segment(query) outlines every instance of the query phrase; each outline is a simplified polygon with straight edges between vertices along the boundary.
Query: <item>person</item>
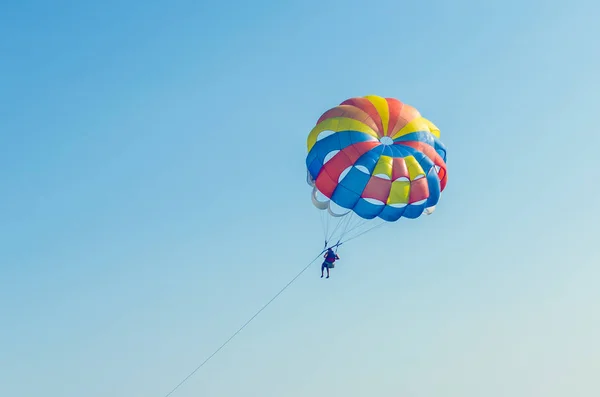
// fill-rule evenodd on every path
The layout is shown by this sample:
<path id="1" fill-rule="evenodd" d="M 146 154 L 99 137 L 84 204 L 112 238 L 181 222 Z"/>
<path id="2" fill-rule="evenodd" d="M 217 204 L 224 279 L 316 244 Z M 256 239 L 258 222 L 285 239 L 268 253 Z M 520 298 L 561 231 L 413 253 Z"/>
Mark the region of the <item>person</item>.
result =
<path id="1" fill-rule="evenodd" d="M 323 278 L 324 274 L 324 269 L 327 269 L 327 275 L 326 279 L 330 277 L 330 269 L 334 267 L 334 263 L 335 261 L 340 259 L 338 255 L 334 252 L 332 248 L 328 248 L 324 256 L 325 260 L 322 265 L 321 268 L 321 278 Z"/>

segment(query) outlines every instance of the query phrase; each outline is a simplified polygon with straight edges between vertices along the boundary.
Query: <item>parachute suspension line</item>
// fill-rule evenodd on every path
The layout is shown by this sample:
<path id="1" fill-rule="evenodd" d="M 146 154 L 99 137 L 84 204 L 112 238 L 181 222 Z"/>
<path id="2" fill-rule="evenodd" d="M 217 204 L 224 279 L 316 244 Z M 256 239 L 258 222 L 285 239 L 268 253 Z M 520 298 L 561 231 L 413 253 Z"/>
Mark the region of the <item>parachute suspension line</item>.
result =
<path id="1" fill-rule="evenodd" d="M 280 295 L 297 279 L 316 261 L 317 261 L 326 250 L 324 249 L 295 276 L 282 288 L 265 304 L 251 317 L 218 348 L 190 373 L 169 392 L 163 397 L 169 397 L 181 386 L 209 361 L 213 357 L 221 350 L 248 325 Z"/>
<path id="2" fill-rule="evenodd" d="M 364 226 L 374 221 L 373 220 L 361 218 L 353 212 L 350 212 L 337 221 L 334 228 L 329 233 L 329 225 L 333 217 L 328 215 L 326 210 L 320 211 L 322 219 L 326 223 L 325 234 L 324 249 L 331 248 L 336 248 L 336 253 L 338 247 L 344 242 L 352 240 L 388 222 L 381 220 L 381 223 L 380 223 L 361 231 Z M 355 237 L 353 232 L 359 232 Z"/>
<path id="3" fill-rule="evenodd" d="M 326 246 L 327 240 L 327 234 L 325 220 L 323 214 L 320 214 L 321 225 L 322 227 L 323 232 L 323 236 Z"/>
<path id="4" fill-rule="evenodd" d="M 343 217 L 342 219 L 338 221 L 335 227 L 331 233 L 332 234 L 328 234 L 327 241 L 331 241 L 334 237 L 339 228 L 347 221 L 346 217 Z"/>
<path id="5" fill-rule="evenodd" d="M 340 240 L 344 239 L 348 234 L 357 229 L 361 227 L 368 222 L 370 221 L 356 216 L 353 212 L 352 214 L 352 219 L 348 222 L 348 226 L 344 231 L 340 237 Z M 351 221 L 355 221 L 354 223 Z"/>
<path id="6" fill-rule="evenodd" d="M 348 242 L 360 237 L 365 234 L 384 225 L 385 225 L 389 222 L 382 221 L 382 222 L 378 224 L 363 231 L 357 235 L 342 241 L 342 243 L 340 243 L 340 245 L 344 243 Z"/>
<path id="7" fill-rule="evenodd" d="M 343 217 L 339 220 L 338 220 L 337 224 L 334 230 L 331 234 L 330 236 L 330 240 L 335 240 L 337 235 L 338 231 L 340 231 L 339 233 L 344 230 L 345 225 L 348 221 L 347 217 Z"/>
<path id="8" fill-rule="evenodd" d="M 350 211 L 349 215 L 345 215 L 341 221 L 339 223 L 340 228 L 339 232 L 339 236 L 336 236 L 336 240 L 339 242 L 342 238 L 342 236 L 346 233 L 352 222 L 356 217 L 355 213 Z"/>
<path id="9" fill-rule="evenodd" d="M 329 239 L 329 229 L 330 223 L 329 218 L 326 213 L 326 211 L 319 211 L 323 230 L 324 244 L 324 248 L 322 248 L 326 250 Z"/>
<path id="10" fill-rule="evenodd" d="M 325 241 L 327 242 L 329 235 L 328 237 L 329 231 L 329 220 L 325 211 L 319 211 L 320 213 L 320 217 Z"/>
<path id="11" fill-rule="evenodd" d="M 340 231 L 339 236 L 336 237 L 338 244 L 342 239 L 343 237 L 347 232 L 350 227 L 351 224 L 355 217 L 355 215 L 352 211 L 349 215 L 345 216 L 343 222 L 342 220 L 343 226 Z"/>
<path id="12" fill-rule="evenodd" d="M 365 230 L 360 231 L 365 226 L 375 221 L 362 218 L 352 212 L 345 216 L 339 222 L 333 232 L 329 234 L 325 244 L 326 248 L 330 241 L 336 241 L 336 244 L 330 246 L 332 247 L 336 247 L 347 241 L 354 238 L 354 232 L 358 232 L 358 235 L 362 235 L 375 228 L 380 227 L 379 223 Z M 385 221 L 381 220 L 381 224 L 386 223 Z"/>
<path id="13" fill-rule="evenodd" d="M 348 241 L 349 238 L 352 238 L 351 233 L 362 228 L 365 225 L 371 222 L 371 220 L 370 220 L 359 218 L 357 222 L 351 227 L 348 228 L 342 236 L 340 236 L 340 240 L 344 241 Z M 378 226 L 374 226 L 362 232 L 361 233 L 361 234 L 367 231 L 368 231 Z M 348 237 L 348 239 L 345 238 Z"/>

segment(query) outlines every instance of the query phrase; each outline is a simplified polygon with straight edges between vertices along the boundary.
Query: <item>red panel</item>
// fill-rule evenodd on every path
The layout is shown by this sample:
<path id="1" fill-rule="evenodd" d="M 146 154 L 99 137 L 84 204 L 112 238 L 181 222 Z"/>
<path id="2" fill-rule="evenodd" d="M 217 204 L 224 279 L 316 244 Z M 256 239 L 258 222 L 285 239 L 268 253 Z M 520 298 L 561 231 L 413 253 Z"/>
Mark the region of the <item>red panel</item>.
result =
<path id="1" fill-rule="evenodd" d="M 395 132 L 393 130 L 398 120 L 403 104 L 403 103 L 398 100 L 394 98 L 386 98 L 387 104 L 388 102 L 389 116 L 388 125 L 387 136 L 392 136 Z"/>
<path id="2" fill-rule="evenodd" d="M 340 151 L 331 159 L 324 165 L 321 172 L 327 173 L 332 180 L 338 181 L 341 174 L 345 169 L 353 165 L 354 163 L 348 155 L 344 151 Z"/>
<path id="3" fill-rule="evenodd" d="M 409 199 L 409 204 L 417 202 L 429 198 L 429 192 L 427 180 L 425 177 L 416 180 L 411 182 L 410 188 Z"/>
<path id="4" fill-rule="evenodd" d="M 342 105 L 351 105 L 356 107 L 362 110 L 370 116 L 377 126 L 377 132 L 378 130 L 381 134 L 383 130 L 381 119 L 377 110 L 373 104 L 369 100 L 365 98 L 352 98 L 343 102 Z"/>
<path id="5" fill-rule="evenodd" d="M 436 165 L 440 167 L 440 171 L 438 172 L 438 176 L 440 180 L 440 186 L 442 192 L 447 184 L 447 174 L 446 165 L 441 156 L 437 153 L 433 147 L 423 142 L 404 141 L 396 143 L 414 148 L 420 151 L 430 158 L 434 163 Z"/>
<path id="6" fill-rule="evenodd" d="M 337 178 L 335 181 L 330 177 L 328 173 L 321 171 L 316 179 L 315 184 L 319 191 L 329 198 L 331 198 L 335 189 L 337 185 Z"/>
<path id="7" fill-rule="evenodd" d="M 409 172 L 405 162 L 404 158 L 393 158 L 392 169 L 392 180 L 395 180 L 401 177 L 404 177 L 409 178 Z"/>
<path id="8" fill-rule="evenodd" d="M 401 112 L 400 117 L 408 122 L 412 121 L 412 120 L 421 116 L 420 112 L 416 109 L 410 105 L 404 104 L 404 105 Z"/>
<path id="9" fill-rule="evenodd" d="M 353 144 L 343 149 L 339 152 L 322 167 L 317 177 L 315 182 L 318 189 L 330 199 L 338 183 L 339 177 L 344 170 L 355 163 L 358 158 L 374 147 L 379 145 L 379 142 L 367 141 Z"/>
<path id="10" fill-rule="evenodd" d="M 362 142 L 355 143 L 341 150 L 350 158 L 353 164 L 365 153 L 381 144 L 377 141 L 366 141 Z"/>
<path id="11" fill-rule="evenodd" d="M 361 196 L 363 198 L 370 198 L 378 200 L 386 204 L 390 192 L 392 181 L 373 176 L 372 175 L 364 190 Z"/>
<path id="12" fill-rule="evenodd" d="M 363 122 L 375 131 L 377 131 L 377 126 L 371 118 L 369 114 L 358 108 L 350 105 L 341 105 L 336 107 L 329 110 L 322 115 L 317 122 L 317 125 L 324 120 L 329 118 L 340 117 L 344 117 L 354 119 Z"/>
<path id="13" fill-rule="evenodd" d="M 409 122 L 414 119 L 420 116 L 420 113 L 416 109 L 409 105 L 403 104 L 398 117 L 396 124 L 393 129 L 394 133 L 399 131 Z"/>

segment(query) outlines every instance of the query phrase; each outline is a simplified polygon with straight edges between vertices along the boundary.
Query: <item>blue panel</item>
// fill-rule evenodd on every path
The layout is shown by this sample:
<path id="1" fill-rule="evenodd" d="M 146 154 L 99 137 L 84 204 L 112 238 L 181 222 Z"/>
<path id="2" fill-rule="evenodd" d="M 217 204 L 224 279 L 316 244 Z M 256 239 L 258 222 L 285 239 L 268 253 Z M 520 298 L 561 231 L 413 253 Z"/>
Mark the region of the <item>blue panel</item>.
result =
<path id="1" fill-rule="evenodd" d="M 351 132 L 347 131 L 349 132 L 341 132 L 336 134 L 339 136 L 340 144 L 340 148 L 345 148 L 353 144 L 353 136 L 357 134 L 355 132 Z"/>
<path id="2" fill-rule="evenodd" d="M 408 156 L 412 154 L 412 151 L 407 150 L 412 148 L 404 146 L 398 145 L 390 145 L 390 149 L 391 148 L 393 153 L 393 157 L 399 158 L 403 158 Z"/>
<path id="3" fill-rule="evenodd" d="M 391 145 L 382 145 L 383 149 L 382 154 L 383 156 L 394 157 L 394 155 L 395 151 L 391 148 Z"/>
<path id="4" fill-rule="evenodd" d="M 321 161 L 320 161 L 316 157 L 308 167 L 307 169 L 310 174 L 315 181 L 323 165 Z"/>
<path id="5" fill-rule="evenodd" d="M 426 174 L 434 167 L 434 163 L 433 162 L 429 157 L 424 154 L 420 152 L 415 152 L 414 156 L 417 161 L 421 166 Z"/>
<path id="6" fill-rule="evenodd" d="M 426 174 L 434 165 L 433 161 L 430 158 L 420 151 L 411 147 L 398 145 L 394 145 L 393 148 L 396 153 L 396 157 L 406 157 L 412 155 L 417 161 L 421 166 Z"/>
<path id="7" fill-rule="evenodd" d="M 403 215 L 406 218 L 414 219 L 419 217 L 423 212 L 425 208 L 425 204 L 416 205 L 412 204 L 405 207 L 405 211 Z"/>
<path id="8" fill-rule="evenodd" d="M 353 210 L 356 214 L 362 218 L 367 219 L 372 219 L 378 216 L 378 215 L 382 210 L 384 206 L 371 204 L 362 198 L 360 198 L 354 207 Z"/>
<path id="9" fill-rule="evenodd" d="M 369 170 L 369 173 L 372 173 L 380 157 L 382 150 L 381 148 L 383 145 L 374 148 L 365 153 L 355 162 L 355 166 L 361 165 L 365 167 Z"/>
<path id="10" fill-rule="evenodd" d="M 337 150 L 341 150 L 357 142 L 373 141 L 375 139 L 367 134 L 355 131 L 345 131 L 341 132 L 335 133 L 316 142 L 307 156 L 306 163 L 308 167 L 314 160 L 316 158 L 323 164 L 326 156 L 331 152 Z"/>
<path id="11" fill-rule="evenodd" d="M 445 163 L 446 161 L 446 148 L 445 146 L 439 139 L 435 138 L 434 147 L 436 151 L 442 158 Z"/>
<path id="12" fill-rule="evenodd" d="M 367 184 L 371 176 L 360 171 L 353 166 L 348 173 L 342 180 L 339 184 L 340 185 L 357 194 L 360 196 Z"/>
<path id="13" fill-rule="evenodd" d="M 400 137 L 394 140 L 394 142 L 410 141 L 419 142 L 423 142 L 428 144 L 433 147 L 434 145 L 435 136 L 427 131 L 417 131 Z"/>
<path id="14" fill-rule="evenodd" d="M 353 144 L 363 142 L 372 141 L 376 141 L 378 140 L 374 137 L 366 133 L 355 131 L 351 131 L 350 138 Z"/>
<path id="15" fill-rule="evenodd" d="M 421 163 L 423 160 L 429 158 L 424 153 L 419 150 L 413 148 L 412 155 L 417 161 L 417 162 Z"/>
<path id="16" fill-rule="evenodd" d="M 337 134 L 333 134 L 317 142 L 313 147 L 313 149 L 316 153 L 317 158 L 323 163 L 324 160 L 328 153 L 335 150 L 340 150 L 340 142 L 339 138 Z"/>
<path id="17" fill-rule="evenodd" d="M 390 222 L 394 222 L 401 218 L 404 212 L 406 207 L 398 208 L 393 207 L 386 205 L 384 209 L 379 215 L 380 218 L 386 221 Z"/>
<path id="18" fill-rule="evenodd" d="M 427 174 L 427 179 L 429 192 L 429 196 L 426 203 L 425 202 L 425 207 L 430 207 L 437 204 L 439 200 L 440 196 L 440 190 L 441 188 L 440 181 L 435 170 L 435 168 L 431 168 Z"/>
<path id="19" fill-rule="evenodd" d="M 360 195 L 355 193 L 343 186 L 338 184 L 332 196 L 331 200 L 340 206 L 344 208 L 351 209 L 355 206 L 356 202 L 360 199 Z"/>
<path id="20" fill-rule="evenodd" d="M 341 131 L 335 134 L 339 136 L 340 142 L 340 148 L 342 149 L 352 144 L 361 142 L 370 141 L 376 140 L 370 135 L 362 132 L 356 131 Z"/>
<path id="21" fill-rule="evenodd" d="M 307 169 L 310 168 L 311 163 L 316 159 L 317 159 L 317 152 L 318 151 L 314 150 L 314 145 L 313 148 L 307 155 L 306 159 L 306 163 Z"/>

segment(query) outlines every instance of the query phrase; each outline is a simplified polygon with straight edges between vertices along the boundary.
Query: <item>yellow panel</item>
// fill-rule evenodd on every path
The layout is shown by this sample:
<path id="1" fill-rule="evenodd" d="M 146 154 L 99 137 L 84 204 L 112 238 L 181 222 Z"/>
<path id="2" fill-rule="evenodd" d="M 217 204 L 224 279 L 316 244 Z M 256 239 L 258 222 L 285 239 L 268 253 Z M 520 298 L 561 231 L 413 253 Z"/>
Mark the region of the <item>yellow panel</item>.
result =
<path id="1" fill-rule="evenodd" d="M 382 136 L 386 136 L 387 134 L 389 118 L 389 107 L 387 101 L 383 98 L 379 96 L 371 95 L 364 97 L 369 100 L 373 104 L 377 111 L 381 119 L 382 123 L 383 130 L 382 132 Z"/>
<path id="2" fill-rule="evenodd" d="M 393 181 L 392 184 L 389 197 L 388 196 L 387 204 L 407 204 L 409 200 L 410 190 L 410 181 Z"/>
<path id="3" fill-rule="evenodd" d="M 380 158 L 374 169 L 372 175 L 376 175 L 381 174 L 386 175 L 391 179 L 392 176 L 393 158 L 388 156 L 380 156 Z"/>
<path id="4" fill-rule="evenodd" d="M 404 158 L 409 174 L 409 178 L 411 181 L 415 179 L 418 175 L 425 175 L 425 173 L 421 166 L 416 159 L 412 156 L 408 156 Z"/>
<path id="5" fill-rule="evenodd" d="M 439 128 L 435 125 L 429 120 L 427 119 L 422 119 L 428 124 L 429 130 L 435 137 L 440 138 L 440 132 Z"/>
<path id="6" fill-rule="evenodd" d="M 391 138 L 394 139 L 417 131 L 430 131 L 429 126 L 430 126 L 430 122 L 422 117 L 419 117 L 414 119 L 408 123 L 399 131 Z"/>
<path id="7" fill-rule="evenodd" d="M 307 142 L 308 151 L 310 151 L 317 141 L 317 137 L 321 132 L 330 130 L 336 132 L 347 130 L 367 133 L 375 138 L 379 138 L 376 132 L 364 123 L 354 119 L 343 117 L 332 117 L 324 120 L 313 128 L 308 137 Z"/>

